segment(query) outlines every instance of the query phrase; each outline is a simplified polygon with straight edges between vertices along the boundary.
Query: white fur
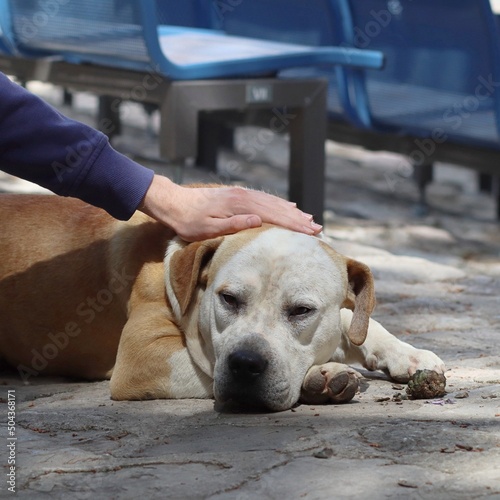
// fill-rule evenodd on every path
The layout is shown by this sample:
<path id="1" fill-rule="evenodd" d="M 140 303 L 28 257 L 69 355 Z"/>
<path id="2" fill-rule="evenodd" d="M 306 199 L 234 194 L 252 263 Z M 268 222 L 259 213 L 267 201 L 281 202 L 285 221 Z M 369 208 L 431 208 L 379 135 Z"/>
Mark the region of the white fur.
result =
<path id="1" fill-rule="evenodd" d="M 204 398 L 212 396 L 212 379 L 201 372 L 193 362 L 187 350 L 180 350 L 171 355 L 168 362 L 170 366 L 170 373 L 166 390 L 171 398 L 181 398 L 188 394 L 193 398 Z M 196 377 L 191 373 L 196 371 Z"/>

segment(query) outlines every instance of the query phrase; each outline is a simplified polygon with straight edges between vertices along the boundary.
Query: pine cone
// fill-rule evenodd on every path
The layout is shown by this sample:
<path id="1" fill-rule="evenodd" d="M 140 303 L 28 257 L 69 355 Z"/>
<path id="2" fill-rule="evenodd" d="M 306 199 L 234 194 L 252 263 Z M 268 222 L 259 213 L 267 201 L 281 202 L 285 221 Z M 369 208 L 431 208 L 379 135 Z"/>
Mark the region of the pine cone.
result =
<path id="1" fill-rule="evenodd" d="M 430 399 L 444 396 L 446 393 L 445 386 L 446 388 L 446 379 L 444 375 L 435 371 L 424 369 L 426 370 L 417 370 L 408 383 L 406 390 L 407 394 L 414 399 Z"/>

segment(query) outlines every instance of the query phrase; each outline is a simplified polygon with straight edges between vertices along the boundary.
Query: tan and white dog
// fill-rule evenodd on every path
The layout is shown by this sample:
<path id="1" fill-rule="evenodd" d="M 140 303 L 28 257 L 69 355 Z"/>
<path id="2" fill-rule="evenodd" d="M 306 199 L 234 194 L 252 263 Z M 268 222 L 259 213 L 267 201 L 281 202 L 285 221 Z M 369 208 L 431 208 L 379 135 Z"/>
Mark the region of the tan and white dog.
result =
<path id="1" fill-rule="evenodd" d="M 76 200 L 50 196 L 0 195 L 0 357 L 17 369 L 24 381 L 40 374 L 54 374 L 94 380 L 110 378 L 111 397 L 118 399 L 183 398 L 209 398 L 277 410 L 291 408 L 301 397 L 305 402 L 350 401 L 358 387 L 358 374 L 344 363 L 359 363 L 370 370 L 384 370 L 394 379 L 405 382 L 416 369 L 445 370 L 442 361 L 432 352 L 415 348 L 395 338 L 379 324 L 369 318 L 375 304 L 372 274 L 364 264 L 340 255 L 320 239 L 270 226 L 188 245 L 176 238 L 170 230 L 139 212 L 128 222 L 118 222 L 102 211 Z"/>

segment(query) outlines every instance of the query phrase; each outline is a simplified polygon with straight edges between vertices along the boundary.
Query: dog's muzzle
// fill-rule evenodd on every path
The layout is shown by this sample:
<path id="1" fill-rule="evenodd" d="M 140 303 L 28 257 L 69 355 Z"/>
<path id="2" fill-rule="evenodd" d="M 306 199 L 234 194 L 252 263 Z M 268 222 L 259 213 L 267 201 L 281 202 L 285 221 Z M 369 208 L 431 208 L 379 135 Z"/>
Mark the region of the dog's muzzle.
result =
<path id="1" fill-rule="evenodd" d="M 290 406 L 290 381 L 284 364 L 267 340 L 257 334 L 249 334 L 232 347 L 226 356 L 222 357 L 217 361 L 214 374 L 214 392 L 217 401 L 230 406 L 277 411 L 282 410 Z"/>
<path id="2" fill-rule="evenodd" d="M 230 406 L 257 409 L 275 409 L 276 399 L 280 400 L 282 395 L 276 397 L 276 382 L 271 369 L 271 360 L 267 352 L 259 349 L 253 349 L 246 347 L 233 350 L 221 364 L 220 378 L 216 376 L 215 385 L 215 392 L 217 400 Z"/>
<path id="3" fill-rule="evenodd" d="M 265 354 L 255 350 L 246 348 L 244 349 L 238 349 L 229 354 L 226 359 L 223 379 L 217 399 L 239 406 L 248 407 L 267 407 L 266 375 L 268 370 L 269 362 Z"/>

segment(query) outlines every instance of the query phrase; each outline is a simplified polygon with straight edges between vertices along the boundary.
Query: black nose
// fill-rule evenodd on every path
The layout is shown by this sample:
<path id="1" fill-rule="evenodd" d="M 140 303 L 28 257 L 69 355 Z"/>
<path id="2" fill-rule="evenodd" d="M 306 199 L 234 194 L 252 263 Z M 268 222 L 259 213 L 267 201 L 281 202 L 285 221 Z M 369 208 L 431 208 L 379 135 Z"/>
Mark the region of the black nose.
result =
<path id="1" fill-rule="evenodd" d="M 230 354 L 228 358 L 228 365 L 231 372 L 235 378 L 247 381 L 253 380 L 263 374 L 267 367 L 268 361 L 259 353 L 247 350 L 239 350 Z"/>

